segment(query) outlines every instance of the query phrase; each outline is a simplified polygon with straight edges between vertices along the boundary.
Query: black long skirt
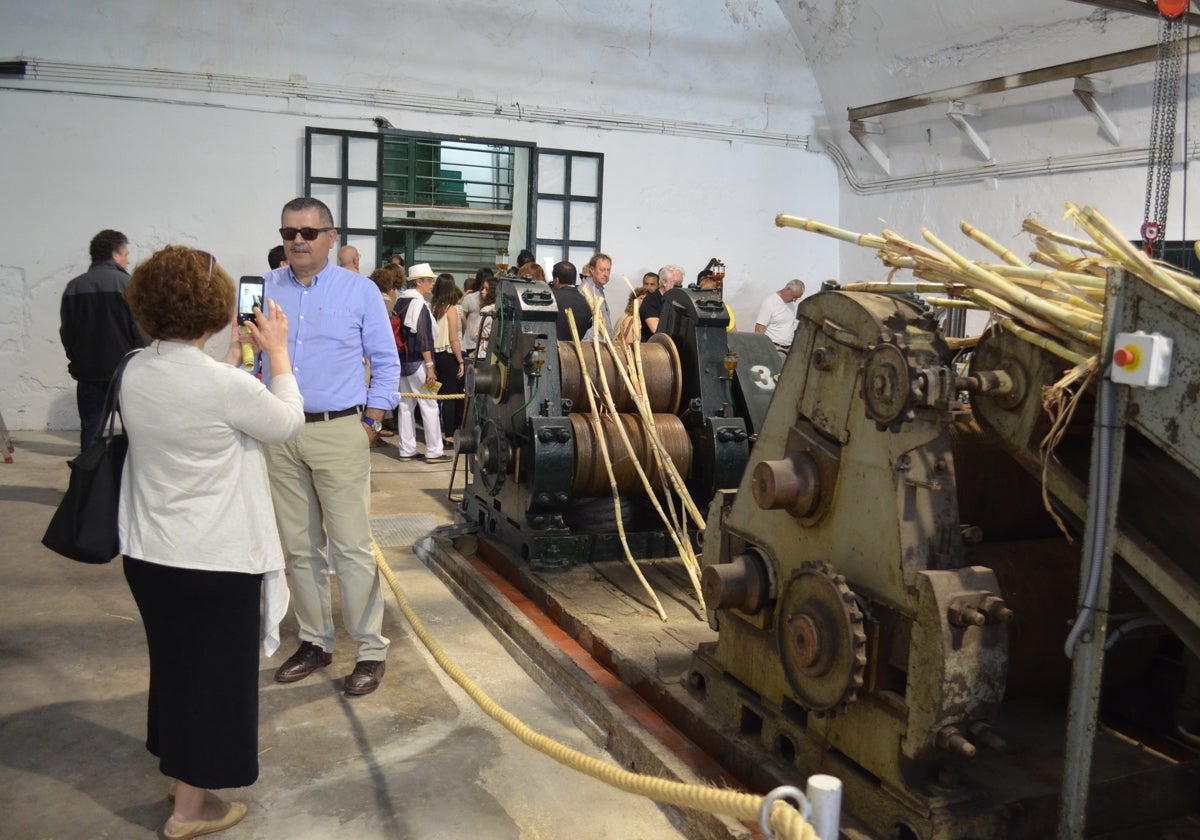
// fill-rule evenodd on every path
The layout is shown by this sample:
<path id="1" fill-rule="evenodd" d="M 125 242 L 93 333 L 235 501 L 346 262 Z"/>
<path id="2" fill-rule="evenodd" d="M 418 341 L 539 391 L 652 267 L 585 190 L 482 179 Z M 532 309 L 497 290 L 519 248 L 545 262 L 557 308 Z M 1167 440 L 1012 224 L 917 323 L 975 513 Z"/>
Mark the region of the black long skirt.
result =
<path id="1" fill-rule="evenodd" d="M 259 610 L 262 575 L 175 568 L 124 557 L 124 573 L 143 619 L 149 651 L 150 671 L 146 749 L 159 758 L 161 773 L 194 786 L 209 789 L 248 786 L 258 777 L 258 670 Z"/>
<path id="2" fill-rule="evenodd" d="M 442 385 L 438 395 L 463 394 L 463 380 L 457 377 L 458 363 L 451 351 L 434 353 L 435 376 Z M 442 432 L 443 437 L 451 437 L 461 426 L 463 401 L 459 400 L 439 401 Z"/>

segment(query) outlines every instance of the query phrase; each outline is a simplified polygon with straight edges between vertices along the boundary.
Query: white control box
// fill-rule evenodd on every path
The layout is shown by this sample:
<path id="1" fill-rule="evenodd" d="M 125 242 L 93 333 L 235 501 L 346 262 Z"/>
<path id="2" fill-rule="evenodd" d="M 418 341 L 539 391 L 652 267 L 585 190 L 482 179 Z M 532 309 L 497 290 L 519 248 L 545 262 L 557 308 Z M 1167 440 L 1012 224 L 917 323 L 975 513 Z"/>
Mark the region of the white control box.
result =
<path id="1" fill-rule="evenodd" d="M 1111 380 L 1116 383 L 1149 388 L 1165 387 L 1169 381 L 1173 339 L 1157 333 L 1148 334 L 1142 331 L 1116 334 L 1112 359 Z"/>

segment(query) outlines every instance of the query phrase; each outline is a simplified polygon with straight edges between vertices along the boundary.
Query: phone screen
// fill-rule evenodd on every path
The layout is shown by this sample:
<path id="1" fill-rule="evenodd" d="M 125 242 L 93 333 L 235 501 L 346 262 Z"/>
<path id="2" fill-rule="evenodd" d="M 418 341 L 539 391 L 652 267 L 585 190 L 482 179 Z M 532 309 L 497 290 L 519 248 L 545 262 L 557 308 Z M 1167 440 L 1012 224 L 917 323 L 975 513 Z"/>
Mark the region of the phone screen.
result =
<path id="1" fill-rule="evenodd" d="M 253 276 L 241 277 L 238 286 L 238 324 L 256 320 L 253 311 L 256 306 L 261 310 L 264 304 L 264 282 L 261 277 Z"/>

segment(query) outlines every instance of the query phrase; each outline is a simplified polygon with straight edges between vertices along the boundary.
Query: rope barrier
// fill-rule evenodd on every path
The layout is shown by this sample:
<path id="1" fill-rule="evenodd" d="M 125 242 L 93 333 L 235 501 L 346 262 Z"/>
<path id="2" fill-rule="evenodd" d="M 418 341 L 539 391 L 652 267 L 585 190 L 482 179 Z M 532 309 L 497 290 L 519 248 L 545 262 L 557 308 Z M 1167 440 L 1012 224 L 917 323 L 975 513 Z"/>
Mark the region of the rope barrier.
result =
<path id="1" fill-rule="evenodd" d="M 442 394 L 422 393 L 400 392 L 399 396 L 402 398 L 409 398 L 435 400 L 458 400 L 465 399 L 466 395 L 461 393 L 457 394 Z"/>
<path id="2" fill-rule="evenodd" d="M 445 673 L 466 692 L 487 715 L 502 725 L 520 740 L 561 764 L 620 790 L 647 797 L 659 802 L 731 817 L 744 821 L 759 822 L 761 811 L 769 810 L 769 824 L 776 836 L 789 840 L 821 840 L 799 811 L 784 799 L 769 801 L 766 797 L 731 790 L 688 784 L 631 772 L 579 752 L 533 730 L 493 700 L 453 662 L 425 627 L 411 607 L 403 590 L 377 544 L 371 541 L 378 568 L 391 588 L 401 611 L 415 633 Z"/>

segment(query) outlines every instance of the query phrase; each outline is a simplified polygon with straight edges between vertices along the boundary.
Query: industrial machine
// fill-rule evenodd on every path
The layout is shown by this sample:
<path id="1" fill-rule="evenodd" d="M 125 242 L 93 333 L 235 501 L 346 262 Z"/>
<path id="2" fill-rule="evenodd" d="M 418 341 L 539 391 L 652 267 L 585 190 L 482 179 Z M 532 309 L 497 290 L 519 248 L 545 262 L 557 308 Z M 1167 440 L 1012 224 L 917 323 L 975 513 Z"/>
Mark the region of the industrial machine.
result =
<path id="1" fill-rule="evenodd" d="M 746 470 L 736 489 L 718 490 L 710 510 L 703 549 L 703 588 L 717 642 L 702 646 L 693 659 L 688 685 L 724 725 L 797 774 L 829 772 L 844 780 L 844 810 L 875 836 L 899 840 L 1151 836 L 1119 833 L 1193 814 L 1200 800 L 1195 731 L 1200 640 L 1200 434 L 1200 317 L 1136 278 L 1113 272 L 1105 326 L 1102 385 L 1086 392 L 1048 461 L 1040 451 L 1050 425 L 1042 396 L 1070 365 L 1005 331 L 993 329 L 966 355 L 951 349 L 932 314 L 916 302 L 883 295 L 828 290 L 801 302 L 796 336 Z M 1108 359 L 1123 349 L 1115 368 L 1161 357 L 1171 338 L 1175 351 L 1152 388 L 1111 384 Z M 1044 497 L 1074 536 L 1069 541 L 1042 502 Z"/>
<path id="2" fill-rule="evenodd" d="M 612 346 L 585 344 L 582 365 L 573 343 L 556 341 L 557 305 L 547 285 L 505 279 L 499 286 L 485 359 L 469 370 L 466 384 L 468 423 L 457 435 L 456 451 L 468 454 L 469 481 L 462 500 L 463 515 L 485 537 L 512 549 L 537 569 L 561 568 L 584 560 L 622 557 L 609 479 L 589 413 L 587 377 L 598 381 L 601 366 L 618 410 L 601 425 L 622 498 L 622 521 L 634 557 L 665 557 L 674 551 L 668 532 L 645 499 L 645 491 L 616 428 L 619 422 L 639 452 L 639 460 L 661 490 L 662 480 L 654 466 L 646 420 L 637 411 Z M 675 289 L 666 294 L 658 334 L 639 347 L 653 423 L 696 504 L 705 508 L 720 488 L 735 487 L 744 472 L 752 440 L 763 423 L 781 365 L 776 350 L 763 335 L 727 333 L 728 316 L 718 293 Z"/>

